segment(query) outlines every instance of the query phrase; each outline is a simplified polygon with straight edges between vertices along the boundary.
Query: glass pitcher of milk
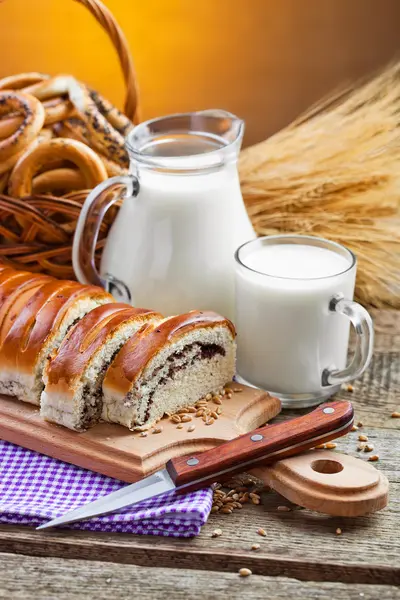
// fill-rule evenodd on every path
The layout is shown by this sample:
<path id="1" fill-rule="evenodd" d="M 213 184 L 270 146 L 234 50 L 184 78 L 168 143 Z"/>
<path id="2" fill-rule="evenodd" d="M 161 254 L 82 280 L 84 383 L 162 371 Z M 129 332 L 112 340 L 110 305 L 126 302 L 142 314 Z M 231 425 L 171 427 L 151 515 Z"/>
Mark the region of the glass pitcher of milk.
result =
<path id="1" fill-rule="evenodd" d="M 237 160 L 244 132 L 244 122 L 233 115 L 220 109 L 200 112 L 173 115 L 145 122 L 135 127 L 127 137 L 126 146 L 131 159 L 129 175 L 113 177 L 97 186 L 88 196 L 83 206 L 76 230 L 73 247 L 73 263 L 76 276 L 80 282 L 101 285 L 110 291 L 116 299 L 138 306 L 155 309 L 166 315 L 181 313 L 193 309 L 211 309 L 233 319 L 234 309 L 234 252 L 239 245 L 256 237 L 245 208 L 240 189 Z M 123 197 L 123 201 L 106 241 L 99 274 L 95 268 L 94 251 L 102 218 L 109 207 Z"/>

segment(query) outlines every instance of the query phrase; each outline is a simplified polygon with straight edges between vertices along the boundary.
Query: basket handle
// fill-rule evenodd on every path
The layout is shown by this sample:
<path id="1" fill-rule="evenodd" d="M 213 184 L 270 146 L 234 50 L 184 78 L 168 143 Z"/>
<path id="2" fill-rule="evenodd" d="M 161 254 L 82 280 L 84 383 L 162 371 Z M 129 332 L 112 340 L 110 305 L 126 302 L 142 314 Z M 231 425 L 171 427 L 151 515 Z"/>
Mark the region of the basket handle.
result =
<path id="1" fill-rule="evenodd" d="M 122 70 L 126 87 L 126 94 L 124 106 L 124 114 L 135 123 L 139 122 L 138 107 L 138 93 L 137 82 L 133 60 L 131 55 L 126 37 L 110 11 L 100 0 L 74 0 L 87 8 L 106 32 L 111 40 L 117 52 Z M 0 0 L 0 3 L 4 1 Z"/>
<path id="2" fill-rule="evenodd" d="M 136 123 L 139 119 L 138 110 L 138 95 L 137 80 L 133 61 L 125 35 L 110 11 L 100 0 L 74 0 L 87 8 L 109 36 L 117 52 L 125 81 L 126 89 L 126 96 L 124 106 L 124 111 L 127 117 Z"/>

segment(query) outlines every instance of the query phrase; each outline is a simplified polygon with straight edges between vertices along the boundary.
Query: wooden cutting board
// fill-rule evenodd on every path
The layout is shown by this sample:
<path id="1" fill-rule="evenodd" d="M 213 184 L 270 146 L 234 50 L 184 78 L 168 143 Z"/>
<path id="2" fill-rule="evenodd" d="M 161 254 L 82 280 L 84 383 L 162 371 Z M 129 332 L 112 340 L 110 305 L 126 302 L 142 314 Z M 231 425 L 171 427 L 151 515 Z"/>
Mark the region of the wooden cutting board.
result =
<path id="1" fill-rule="evenodd" d="M 155 434 L 149 432 L 147 437 L 141 437 L 139 433 L 115 424 L 99 424 L 84 433 L 77 433 L 61 426 L 49 423 L 40 418 L 38 407 L 20 402 L 12 398 L 0 395 L 0 438 L 72 464 L 128 482 L 135 482 L 163 467 L 168 460 L 174 457 L 210 449 L 221 443 L 257 428 L 277 415 L 281 409 L 280 401 L 263 391 L 233 383 L 231 387 L 241 392 L 234 392 L 231 399 L 224 398 L 222 405 L 222 415 L 210 426 L 205 425 L 202 419 L 195 417 L 180 430 L 166 417 L 158 425 L 163 428 L 161 433 Z M 188 427 L 194 423 L 195 427 L 194 432 L 188 432 Z M 211 400 L 210 406 L 214 406 Z"/>

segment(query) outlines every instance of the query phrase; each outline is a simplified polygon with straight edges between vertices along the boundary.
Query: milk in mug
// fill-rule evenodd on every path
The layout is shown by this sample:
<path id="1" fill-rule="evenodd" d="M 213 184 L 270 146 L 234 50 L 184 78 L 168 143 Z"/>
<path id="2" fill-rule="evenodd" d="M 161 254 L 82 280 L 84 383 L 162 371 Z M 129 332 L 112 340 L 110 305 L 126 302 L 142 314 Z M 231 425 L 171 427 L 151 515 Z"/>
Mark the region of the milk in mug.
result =
<path id="1" fill-rule="evenodd" d="M 319 238 L 296 237 L 296 243 L 288 236 L 278 236 L 274 242 L 274 236 L 254 241 L 244 245 L 237 251 L 236 288 L 236 324 L 238 332 L 238 375 L 241 380 L 269 391 L 281 397 L 286 405 L 293 405 L 304 400 L 306 405 L 314 404 L 333 392 L 322 385 L 322 375 L 325 369 L 344 369 L 347 359 L 350 320 L 345 316 L 329 310 L 331 299 L 339 294 L 352 301 L 354 291 L 356 270 L 354 256 L 346 249 L 333 243 L 320 244 L 313 241 Z"/>

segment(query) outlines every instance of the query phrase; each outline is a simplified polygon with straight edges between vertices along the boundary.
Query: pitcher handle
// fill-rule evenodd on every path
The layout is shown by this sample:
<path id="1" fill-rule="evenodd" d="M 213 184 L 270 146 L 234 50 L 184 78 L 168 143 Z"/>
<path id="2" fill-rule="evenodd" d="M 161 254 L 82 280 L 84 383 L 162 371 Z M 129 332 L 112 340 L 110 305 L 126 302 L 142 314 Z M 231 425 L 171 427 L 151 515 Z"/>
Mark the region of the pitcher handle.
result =
<path id="1" fill-rule="evenodd" d="M 356 336 L 356 343 L 354 355 L 351 363 L 342 370 L 333 369 L 325 369 L 322 374 L 322 385 L 325 386 L 337 385 L 351 381 L 359 377 L 366 369 L 372 357 L 374 336 L 373 323 L 370 314 L 359 304 L 353 301 L 347 300 L 340 295 L 336 295 L 331 300 L 329 306 L 329 311 L 346 316 L 351 322 L 355 330 Z"/>
<path id="2" fill-rule="evenodd" d="M 94 255 L 101 224 L 108 209 L 118 201 L 122 196 L 131 197 L 137 195 L 139 188 L 139 183 L 137 178 L 131 175 L 113 177 L 99 184 L 90 192 L 85 201 L 79 216 L 73 241 L 72 256 L 73 268 L 78 281 L 85 284 L 92 284 L 101 286 L 111 293 L 116 289 L 121 300 L 131 302 L 131 294 L 129 288 L 121 281 L 108 273 L 101 277 L 96 268 Z"/>

